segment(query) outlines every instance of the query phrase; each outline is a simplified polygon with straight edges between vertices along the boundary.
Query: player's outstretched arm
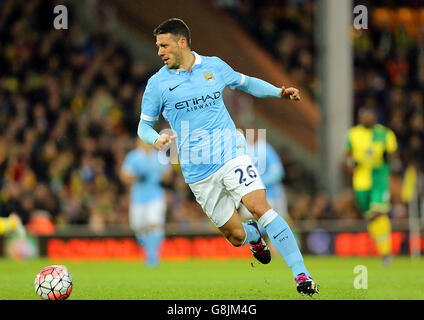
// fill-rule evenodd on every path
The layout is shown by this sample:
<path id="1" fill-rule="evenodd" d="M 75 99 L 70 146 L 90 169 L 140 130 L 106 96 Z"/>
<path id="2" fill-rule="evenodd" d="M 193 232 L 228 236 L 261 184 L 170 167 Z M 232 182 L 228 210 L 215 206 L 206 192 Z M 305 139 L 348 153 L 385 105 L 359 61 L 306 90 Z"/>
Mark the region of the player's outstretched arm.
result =
<path id="1" fill-rule="evenodd" d="M 269 83 L 263 80 L 257 78 L 244 75 L 244 78 L 241 85 L 237 86 L 237 88 L 250 94 L 254 96 L 262 98 L 265 97 L 273 97 L 289 99 L 295 101 L 300 100 L 300 94 L 298 89 L 290 87 L 291 88 L 285 88 L 284 86 L 281 88 L 276 87 Z"/>

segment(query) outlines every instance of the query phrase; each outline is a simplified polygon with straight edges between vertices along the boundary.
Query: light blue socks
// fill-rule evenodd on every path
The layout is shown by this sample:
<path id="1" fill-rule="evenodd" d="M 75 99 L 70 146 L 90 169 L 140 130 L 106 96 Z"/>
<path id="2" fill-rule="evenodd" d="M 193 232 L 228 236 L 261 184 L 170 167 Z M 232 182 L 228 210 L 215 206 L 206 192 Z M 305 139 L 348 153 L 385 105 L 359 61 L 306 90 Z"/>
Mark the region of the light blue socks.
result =
<path id="1" fill-rule="evenodd" d="M 295 277 L 301 273 L 304 273 L 309 276 L 310 275 L 304 264 L 303 258 L 293 234 L 289 226 L 284 219 L 280 216 L 272 209 L 268 210 L 258 221 L 260 225 L 264 227 L 272 244 L 275 248 L 285 260 L 287 264 L 292 270 L 294 277 Z"/>
<path id="2" fill-rule="evenodd" d="M 242 223 L 244 229 L 246 233 L 246 237 L 242 245 L 244 245 L 248 243 L 254 243 L 258 242 L 261 236 L 258 231 L 255 227 L 246 223 Z"/>

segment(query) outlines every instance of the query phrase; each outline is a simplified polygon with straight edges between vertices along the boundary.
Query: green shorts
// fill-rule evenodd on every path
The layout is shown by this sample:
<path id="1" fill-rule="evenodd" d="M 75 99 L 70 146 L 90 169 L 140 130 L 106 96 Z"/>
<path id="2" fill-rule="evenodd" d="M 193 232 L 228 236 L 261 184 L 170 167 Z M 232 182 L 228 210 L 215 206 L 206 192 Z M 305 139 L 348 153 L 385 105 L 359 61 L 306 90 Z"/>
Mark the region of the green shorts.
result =
<path id="1" fill-rule="evenodd" d="M 367 190 L 355 190 L 355 195 L 357 203 L 361 211 L 367 219 L 373 212 L 387 213 L 390 208 L 390 171 L 388 166 L 381 169 L 377 169 L 373 170 L 372 175 L 372 181 L 373 183 L 371 188 Z"/>

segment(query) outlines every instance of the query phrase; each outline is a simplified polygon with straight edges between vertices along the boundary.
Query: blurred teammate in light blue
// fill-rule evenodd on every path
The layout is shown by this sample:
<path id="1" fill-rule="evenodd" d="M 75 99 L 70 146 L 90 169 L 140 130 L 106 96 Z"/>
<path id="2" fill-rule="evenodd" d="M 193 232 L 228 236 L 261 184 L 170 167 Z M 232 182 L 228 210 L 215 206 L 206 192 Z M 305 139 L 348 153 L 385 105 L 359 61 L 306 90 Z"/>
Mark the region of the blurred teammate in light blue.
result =
<path id="1" fill-rule="evenodd" d="M 281 216 L 287 221 L 289 220 L 286 197 L 284 187 L 282 182 L 285 172 L 283 164 L 279 156 L 271 144 L 266 141 L 265 137 L 262 138 L 260 134 L 258 134 L 258 130 L 255 129 L 254 139 L 254 143 L 247 143 L 248 153 L 257 169 L 262 181 L 266 188 L 266 197 L 271 207 Z M 252 216 L 249 211 L 248 212 L 243 205 L 239 211 L 242 217 L 251 218 Z M 258 225 L 260 231 L 263 236 L 267 234 L 265 230 L 261 225 Z"/>
<path id="2" fill-rule="evenodd" d="M 146 256 L 146 264 L 152 267 L 157 266 L 159 262 L 159 253 L 161 245 L 165 235 L 164 227 L 166 212 L 166 203 L 165 192 L 161 184 L 163 178 L 169 176 L 169 166 L 160 163 L 157 151 L 151 146 L 145 143 L 141 140 L 137 138 L 137 148 L 129 152 L 126 156 L 122 165 L 121 178 L 124 183 L 131 186 L 129 214 L 129 223 L 131 228 L 135 234 L 137 242 L 141 248 L 144 248 Z"/>

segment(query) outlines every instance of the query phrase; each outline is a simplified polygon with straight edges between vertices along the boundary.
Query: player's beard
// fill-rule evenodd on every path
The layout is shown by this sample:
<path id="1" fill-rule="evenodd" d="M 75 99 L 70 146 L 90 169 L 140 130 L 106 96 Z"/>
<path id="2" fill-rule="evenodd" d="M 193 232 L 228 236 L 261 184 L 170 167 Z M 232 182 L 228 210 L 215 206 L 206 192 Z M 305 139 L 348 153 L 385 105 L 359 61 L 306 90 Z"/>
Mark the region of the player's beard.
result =
<path id="1" fill-rule="evenodd" d="M 168 65 L 168 68 L 171 69 L 179 69 L 181 65 L 182 60 L 182 56 L 181 52 L 176 52 L 174 55 L 174 63 L 172 65 Z"/>

